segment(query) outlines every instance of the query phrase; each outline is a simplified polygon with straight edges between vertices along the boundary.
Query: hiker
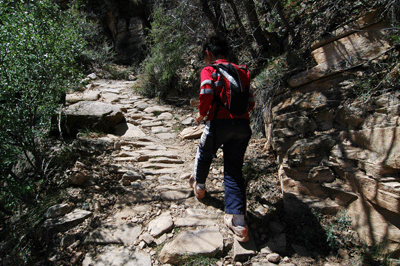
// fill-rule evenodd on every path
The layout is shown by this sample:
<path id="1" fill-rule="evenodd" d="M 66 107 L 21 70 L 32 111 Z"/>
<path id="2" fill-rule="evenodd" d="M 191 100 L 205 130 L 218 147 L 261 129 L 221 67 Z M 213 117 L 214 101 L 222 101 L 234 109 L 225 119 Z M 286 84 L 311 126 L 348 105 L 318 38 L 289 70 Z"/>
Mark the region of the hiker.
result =
<path id="1" fill-rule="evenodd" d="M 199 124 L 205 119 L 205 127 L 200 140 L 195 160 L 194 172 L 189 181 L 190 185 L 193 189 L 195 196 L 199 199 L 204 198 L 206 190 L 205 185 L 206 180 L 212 160 L 215 155 L 218 148 L 222 146 L 224 161 L 225 209 L 225 214 L 224 219 L 227 227 L 233 231 L 234 235 L 238 241 L 243 242 L 248 241 L 248 227 L 245 220 L 246 208 L 246 191 L 245 182 L 242 173 L 242 169 L 245 152 L 252 134 L 250 124 L 249 111 L 253 109 L 254 105 L 254 99 L 250 89 L 250 74 L 245 66 L 239 66 L 228 61 L 229 47 L 227 41 L 215 36 L 209 38 L 204 44 L 202 50 L 202 55 L 207 65 L 201 72 L 201 84 L 200 88 L 198 112 L 196 120 Z M 223 99 L 220 96 L 223 89 L 233 85 L 232 77 L 225 78 L 222 74 L 227 72 L 218 68 L 217 64 L 221 64 L 225 67 L 234 66 L 233 70 L 239 78 L 237 86 L 247 90 L 247 97 L 243 96 L 245 100 L 245 106 L 244 113 L 240 114 L 233 114 L 225 104 Z"/>

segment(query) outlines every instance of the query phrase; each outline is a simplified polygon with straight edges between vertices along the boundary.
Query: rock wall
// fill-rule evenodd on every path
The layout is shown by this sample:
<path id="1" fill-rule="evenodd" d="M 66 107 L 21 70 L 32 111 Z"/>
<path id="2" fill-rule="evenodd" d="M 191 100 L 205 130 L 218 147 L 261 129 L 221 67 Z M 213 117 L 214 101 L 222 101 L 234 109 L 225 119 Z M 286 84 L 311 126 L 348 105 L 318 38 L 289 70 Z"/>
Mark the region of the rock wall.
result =
<path id="1" fill-rule="evenodd" d="M 334 213 L 345 208 L 354 226 L 367 243 L 372 245 L 382 243 L 391 251 L 399 249 L 400 235 L 400 92 L 388 89 L 385 93 L 371 95 L 368 100 L 359 98 L 350 99 L 354 89 L 354 76 L 366 74 L 359 69 L 367 62 L 381 57 L 390 47 L 385 31 L 388 24 L 380 19 L 379 13 L 372 13 L 355 22 L 332 33 L 330 37 L 312 44 L 312 54 L 317 64 L 314 68 L 291 77 L 288 81 L 289 88 L 274 97 L 266 125 L 267 136 L 280 164 L 279 174 L 286 212 L 298 212 L 302 207 L 313 208 L 328 213 Z"/>
<path id="2" fill-rule="evenodd" d="M 120 63 L 129 65 L 133 63 L 139 63 L 144 59 L 146 51 L 146 28 L 150 28 L 150 6 L 153 1 L 131 0 L 133 1 L 115 0 L 98 0 L 100 1 L 89 0 L 86 4 L 87 13 L 91 19 L 100 22 L 109 38 L 113 43 L 116 55 L 116 60 Z"/>

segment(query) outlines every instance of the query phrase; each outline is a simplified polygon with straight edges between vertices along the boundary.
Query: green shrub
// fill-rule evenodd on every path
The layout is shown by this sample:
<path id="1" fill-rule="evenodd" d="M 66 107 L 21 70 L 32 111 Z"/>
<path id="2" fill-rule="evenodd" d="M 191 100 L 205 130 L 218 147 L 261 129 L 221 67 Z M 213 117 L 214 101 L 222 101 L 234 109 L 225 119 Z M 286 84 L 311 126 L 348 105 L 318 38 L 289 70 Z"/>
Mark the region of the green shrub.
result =
<path id="1" fill-rule="evenodd" d="M 174 10 L 175 14 L 168 14 L 160 5 L 153 11 L 153 21 L 151 25 L 152 27 L 149 34 L 148 40 L 151 44 L 150 53 L 143 63 L 144 74 L 145 78 L 144 82 L 143 93 L 148 96 L 164 98 L 169 95 L 170 95 L 177 91 L 179 87 L 177 80 L 177 73 L 184 65 L 184 61 L 181 57 L 186 50 L 186 44 L 187 38 L 184 34 L 182 28 L 182 23 L 180 17 L 177 13 L 182 12 L 178 9 Z"/>
<path id="2" fill-rule="evenodd" d="M 45 177 L 45 160 L 40 145 L 40 141 L 49 131 L 51 124 L 51 117 L 60 109 L 60 100 L 66 89 L 74 84 L 80 75 L 77 62 L 84 48 L 84 43 L 78 33 L 78 26 L 79 20 L 70 12 L 62 11 L 51 1 L 26 1 L 16 2 L 4 0 L 0 0 L 0 142 L 0 175 L 2 182 L 1 191 L 10 197 L 19 193 L 21 197 L 26 194 L 33 194 L 36 189 L 32 182 Z M 12 168 L 23 154 L 27 163 L 34 170 L 29 179 L 16 175 Z"/>

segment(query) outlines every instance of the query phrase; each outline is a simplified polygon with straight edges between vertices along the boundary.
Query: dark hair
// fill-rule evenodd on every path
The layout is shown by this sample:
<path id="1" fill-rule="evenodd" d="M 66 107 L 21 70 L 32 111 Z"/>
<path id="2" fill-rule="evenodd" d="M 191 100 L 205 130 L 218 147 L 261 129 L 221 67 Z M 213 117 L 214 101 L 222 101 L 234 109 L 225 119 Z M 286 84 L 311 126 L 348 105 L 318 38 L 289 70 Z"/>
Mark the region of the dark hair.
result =
<path id="1" fill-rule="evenodd" d="M 224 39 L 221 38 L 217 36 L 214 36 L 210 37 L 204 42 L 202 50 L 202 54 L 203 58 L 206 54 L 206 50 L 207 51 L 211 52 L 214 56 L 219 56 L 228 57 L 229 55 L 229 50 L 230 50 L 228 42 Z"/>

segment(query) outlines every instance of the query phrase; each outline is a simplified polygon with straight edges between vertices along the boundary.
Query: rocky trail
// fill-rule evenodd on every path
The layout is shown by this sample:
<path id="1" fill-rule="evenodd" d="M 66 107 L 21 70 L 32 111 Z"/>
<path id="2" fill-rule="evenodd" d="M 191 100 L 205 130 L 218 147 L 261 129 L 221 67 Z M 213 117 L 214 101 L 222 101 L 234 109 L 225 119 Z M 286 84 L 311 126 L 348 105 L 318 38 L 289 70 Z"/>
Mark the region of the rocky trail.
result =
<path id="1" fill-rule="evenodd" d="M 96 143 L 107 143 L 106 148 L 101 155 L 78 161 L 68 173 L 69 183 L 64 203 L 49 208 L 44 226 L 47 232 L 52 232 L 60 244 L 55 248 L 48 261 L 56 265 L 113 265 L 117 266 L 178 265 L 286 265 L 341 265 L 332 259 L 324 264 L 317 263 L 303 246 L 292 244 L 288 253 L 287 225 L 279 219 L 279 215 L 269 216 L 270 207 L 266 199 L 279 199 L 280 193 L 272 156 L 264 148 L 265 139 L 252 139 L 246 155 L 246 159 L 256 159 L 273 168 L 268 175 L 270 190 L 262 202 L 249 201 L 249 222 L 251 237 L 249 242 L 242 244 L 236 241 L 223 223 L 224 206 L 223 165 L 221 152 L 213 163 L 207 183 L 207 197 L 201 201 L 196 199 L 188 184 L 202 127 L 195 124 L 195 109 L 188 105 L 181 107 L 169 106 L 134 94 L 135 81 L 111 81 L 95 79 L 91 81 L 85 90 L 68 94 L 67 101 L 69 107 L 78 102 L 101 102 L 117 106 L 124 110 L 124 121 L 114 126 L 114 134 L 90 137 L 90 133 L 79 133 L 77 138 Z M 258 186 L 250 184 L 249 191 L 257 195 Z"/>

